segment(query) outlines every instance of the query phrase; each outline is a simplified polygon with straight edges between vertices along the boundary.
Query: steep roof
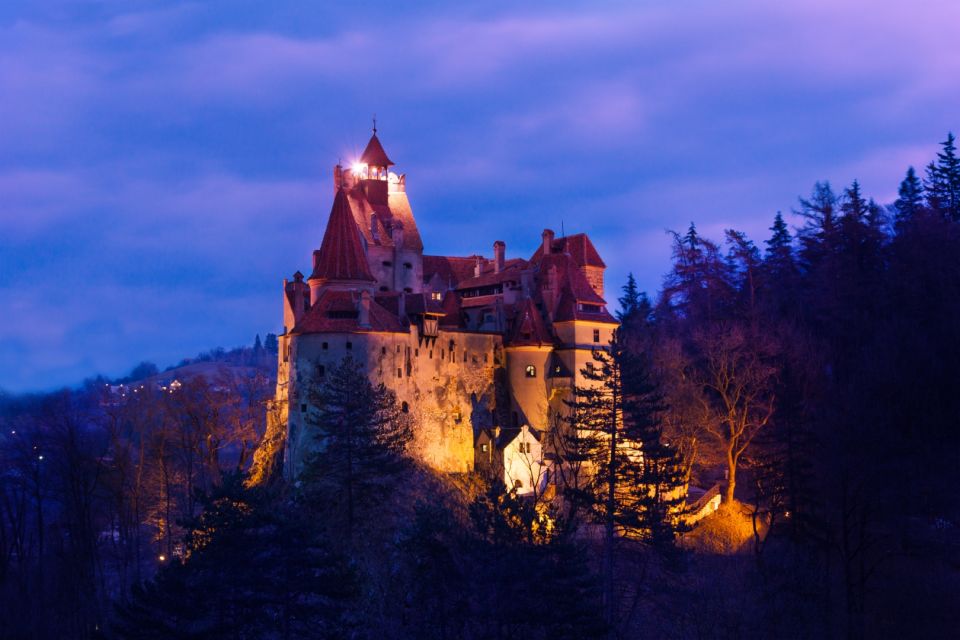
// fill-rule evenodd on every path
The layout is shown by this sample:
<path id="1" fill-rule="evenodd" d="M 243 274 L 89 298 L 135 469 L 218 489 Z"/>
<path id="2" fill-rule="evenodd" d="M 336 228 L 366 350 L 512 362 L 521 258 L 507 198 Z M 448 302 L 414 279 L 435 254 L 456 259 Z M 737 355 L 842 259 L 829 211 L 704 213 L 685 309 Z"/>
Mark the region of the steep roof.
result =
<path id="1" fill-rule="evenodd" d="M 370 300 L 369 327 L 361 327 L 359 323 L 359 293 L 354 291 L 332 290 L 328 289 L 322 292 L 316 303 L 309 309 L 292 330 L 292 334 L 366 332 L 408 332 L 409 328 L 403 326 L 395 314 L 389 312 L 375 300 Z"/>
<path id="2" fill-rule="evenodd" d="M 314 268 L 311 278 L 334 280 L 374 281 L 369 268 L 359 232 L 344 191 L 338 188 L 320 249 L 314 253 Z"/>
<path id="3" fill-rule="evenodd" d="M 519 309 L 514 321 L 509 341 L 509 346 L 542 346 L 549 345 L 553 342 L 540 314 L 534 304 L 532 299 L 528 298 L 519 305 Z"/>
<path id="4" fill-rule="evenodd" d="M 551 253 L 565 253 L 570 255 L 578 266 L 592 266 L 604 268 L 606 267 L 599 254 L 587 235 L 583 233 L 554 239 L 551 248 Z M 530 259 L 531 263 L 538 264 L 543 257 L 543 248 L 541 244 Z"/>
<path id="5" fill-rule="evenodd" d="M 461 281 L 473 276 L 475 261 L 475 257 L 460 257 L 423 255 L 423 273 L 424 281 L 428 280 L 435 274 L 439 276 L 442 282 L 455 286 Z"/>
<path id="6" fill-rule="evenodd" d="M 603 306 L 592 303 L 588 304 L 598 307 L 599 311 L 592 311 L 583 309 L 581 305 L 568 289 L 563 292 L 557 305 L 557 309 L 552 322 L 579 321 L 590 321 L 611 324 L 620 324 L 606 310 Z"/>
<path id="7" fill-rule="evenodd" d="M 369 165 L 385 167 L 394 165 L 387 155 L 375 132 L 374 132 L 360 158 L 361 162 Z"/>
<path id="8" fill-rule="evenodd" d="M 592 304 L 605 304 L 605 300 L 596 293 L 576 264 L 572 256 L 564 253 L 551 253 L 540 260 L 539 271 L 538 275 L 542 286 L 548 285 L 551 271 L 556 269 L 557 284 L 560 291 L 568 291 L 576 301 Z"/>

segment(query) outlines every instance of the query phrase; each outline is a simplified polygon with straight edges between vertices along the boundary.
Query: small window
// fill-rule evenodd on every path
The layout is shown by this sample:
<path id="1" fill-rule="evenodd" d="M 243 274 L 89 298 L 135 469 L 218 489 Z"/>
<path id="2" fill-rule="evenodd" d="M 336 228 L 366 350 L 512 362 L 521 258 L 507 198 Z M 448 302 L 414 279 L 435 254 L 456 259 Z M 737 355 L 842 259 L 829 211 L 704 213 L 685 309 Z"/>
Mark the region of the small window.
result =
<path id="1" fill-rule="evenodd" d="M 429 359 L 432 359 L 433 357 L 433 349 L 429 350 Z"/>
<path id="2" fill-rule="evenodd" d="M 419 356 L 419 348 L 415 349 L 415 353 L 414 356 L 418 358 Z"/>
<path id="3" fill-rule="evenodd" d="M 522 480 L 518 479 L 516 481 L 515 479 L 514 487 L 517 489 L 523 488 L 523 484 Z"/>
<path id="4" fill-rule="evenodd" d="M 328 342 L 323 342 L 322 345 L 322 350 L 328 350 Z"/>
<path id="5" fill-rule="evenodd" d="M 325 375 L 325 366 L 323 365 L 318 365 L 317 369 L 317 373 L 319 377 L 324 377 Z"/>
<path id="6" fill-rule="evenodd" d="M 463 353 L 463 362 L 466 363 L 468 358 L 468 354 L 465 350 Z"/>
<path id="7" fill-rule="evenodd" d="M 443 359 L 445 358 L 445 353 L 443 349 L 441 349 L 440 358 Z"/>
<path id="8" fill-rule="evenodd" d="M 527 454 L 531 453 L 530 447 L 530 443 L 526 442 L 520 442 L 518 445 L 518 449 L 520 453 Z"/>
<path id="9" fill-rule="evenodd" d="M 484 363 L 488 363 L 488 357 L 489 357 L 487 353 L 485 353 L 483 357 L 483 359 Z"/>
<path id="10" fill-rule="evenodd" d="M 408 262 L 406 262 L 405 261 L 404 266 L 406 269 L 412 269 L 413 267 L 412 263 Z"/>
<path id="11" fill-rule="evenodd" d="M 306 413 L 307 411 L 307 405 L 305 404 L 301 404 L 301 411 L 302 413 Z"/>
<path id="12" fill-rule="evenodd" d="M 381 354 L 384 355 L 386 354 L 386 348 L 387 347 L 383 346 L 381 348 Z"/>
<path id="13" fill-rule="evenodd" d="M 405 293 L 412 293 L 412 288 L 408 287 L 405 287 L 404 290 Z"/>
<path id="14" fill-rule="evenodd" d="M 385 292 L 389 291 L 388 287 L 386 286 L 380 286 L 379 289 L 381 292 Z"/>
<path id="15" fill-rule="evenodd" d="M 347 341 L 346 344 L 346 349 L 351 350 L 352 350 L 352 346 L 353 346 L 351 341 Z"/>
<path id="16" fill-rule="evenodd" d="M 396 348 L 396 352 L 399 353 L 401 352 L 401 345 L 398 344 Z"/>
<path id="17" fill-rule="evenodd" d="M 431 294 L 431 298 L 436 301 L 440 301 L 442 297 L 440 292 L 432 292 Z"/>
<path id="18" fill-rule="evenodd" d="M 397 368 L 397 376 L 398 378 L 402 378 L 402 368 Z"/>
<path id="19" fill-rule="evenodd" d="M 526 377 L 531 378 L 535 378 L 537 374 L 536 373 L 536 367 L 533 365 L 528 365 L 525 370 L 525 373 Z"/>
<path id="20" fill-rule="evenodd" d="M 490 446 L 486 443 L 482 443 L 484 444 L 481 444 L 481 451 L 483 452 L 487 452 L 488 450 L 488 446 Z"/>
<path id="21" fill-rule="evenodd" d="M 392 262 L 390 261 L 386 261 L 386 260 L 382 262 L 382 265 L 385 267 L 390 267 L 392 266 Z"/>
<path id="22" fill-rule="evenodd" d="M 401 411 L 404 413 L 409 413 L 409 406 L 407 402 L 404 400 L 401 404 Z"/>
<path id="23" fill-rule="evenodd" d="M 600 342 L 600 330 L 598 329 L 594 329 L 593 332 L 593 342 L 598 343 Z"/>

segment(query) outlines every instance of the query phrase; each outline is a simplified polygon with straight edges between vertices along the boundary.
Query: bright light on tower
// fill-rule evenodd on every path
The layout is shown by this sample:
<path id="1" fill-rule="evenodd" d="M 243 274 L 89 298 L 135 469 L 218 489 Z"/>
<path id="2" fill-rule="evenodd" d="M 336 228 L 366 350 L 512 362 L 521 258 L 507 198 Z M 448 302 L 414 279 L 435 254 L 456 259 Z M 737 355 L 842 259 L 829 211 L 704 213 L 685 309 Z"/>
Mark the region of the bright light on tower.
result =
<path id="1" fill-rule="evenodd" d="M 367 170 L 367 165 L 364 163 L 358 161 L 351 164 L 351 169 L 354 175 L 359 177 L 364 175 Z"/>

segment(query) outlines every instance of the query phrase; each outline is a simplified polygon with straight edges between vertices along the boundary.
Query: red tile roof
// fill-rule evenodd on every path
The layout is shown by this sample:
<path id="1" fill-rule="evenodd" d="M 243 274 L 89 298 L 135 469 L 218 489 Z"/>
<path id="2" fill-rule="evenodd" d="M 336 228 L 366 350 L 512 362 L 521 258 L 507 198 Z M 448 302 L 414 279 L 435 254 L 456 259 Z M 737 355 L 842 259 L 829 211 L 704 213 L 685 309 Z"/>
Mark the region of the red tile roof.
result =
<path id="1" fill-rule="evenodd" d="M 472 271 L 470 276 L 459 281 L 456 285 L 456 289 L 467 289 L 487 286 L 500 283 L 506 281 L 520 282 L 521 272 L 529 266 L 526 260 L 515 258 L 505 261 L 504 268 L 498 273 L 494 272 L 492 261 L 488 261 L 483 267 L 483 271 L 480 276 L 474 277 Z"/>
<path id="2" fill-rule="evenodd" d="M 328 290 L 322 292 L 319 299 L 301 319 L 292 330 L 293 334 L 362 332 L 408 332 L 409 328 L 402 325 L 396 315 L 389 312 L 375 300 L 370 301 L 369 327 L 360 327 L 358 313 L 354 314 L 358 310 L 360 294 L 356 291 Z"/>
<path id="3" fill-rule="evenodd" d="M 581 233 L 554 239 L 551 248 L 551 253 L 566 253 L 570 255 L 578 266 L 592 266 L 606 268 L 596 249 L 586 234 Z M 530 259 L 530 263 L 539 264 L 543 256 L 543 248 L 541 244 Z"/>
<path id="4" fill-rule="evenodd" d="M 339 189 L 336 195 L 320 249 L 314 253 L 314 268 L 311 278 L 318 278 L 330 280 L 375 281 L 369 269 L 360 234 L 343 190 Z"/>
<path id="5" fill-rule="evenodd" d="M 454 287 L 462 280 L 473 277 L 475 261 L 475 257 L 460 257 L 423 255 L 423 273 L 424 281 L 429 280 L 434 274 L 438 275 L 443 282 Z"/>
<path id="6" fill-rule="evenodd" d="M 552 345 L 553 341 L 540 313 L 531 299 L 527 298 L 524 302 L 520 303 L 517 315 L 514 320 L 513 327 L 509 339 L 509 346 L 547 346 Z"/>
<path id="7" fill-rule="evenodd" d="M 560 292 L 569 291 L 576 301 L 601 305 L 605 304 L 605 300 L 599 296 L 591 286 L 570 255 L 562 253 L 552 253 L 540 259 L 538 278 L 541 287 L 548 286 L 551 270 L 556 268 L 557 278 L 557 284 Z"/>
<path id="8" fill-rule="evenodd" d="M 605 309 L 604 307 L 600 306 L 600 311 L 588 311 L 581 309 L 581 304 L 574 297 L 569 290 L 565 290 L 562 295 L 558 304 L 553 320 L 554 323 L 574 320 L 581 321 L 590 321 L 611 324 L 619 324 Z"/>
<path id="9" fill-rule="evenodd" d="M 385 167 L 394 165 L 385 152 L 375 132 L 360 157 L 360 161 L 368 165 Z"/>

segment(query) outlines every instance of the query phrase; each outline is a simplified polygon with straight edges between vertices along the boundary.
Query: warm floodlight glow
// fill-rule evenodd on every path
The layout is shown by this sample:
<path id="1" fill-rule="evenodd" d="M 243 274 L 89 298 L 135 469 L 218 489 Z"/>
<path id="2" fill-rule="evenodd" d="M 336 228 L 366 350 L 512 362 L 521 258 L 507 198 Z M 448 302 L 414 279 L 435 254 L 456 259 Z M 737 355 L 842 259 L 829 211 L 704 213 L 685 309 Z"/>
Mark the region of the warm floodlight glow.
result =
<path id="1" fill-rule="evenodd" d="M 351 164 L 351 169 L 354 175 L 360 177 L 364 175 L 367 171 L 367 164 L 358 161 Z"/>

